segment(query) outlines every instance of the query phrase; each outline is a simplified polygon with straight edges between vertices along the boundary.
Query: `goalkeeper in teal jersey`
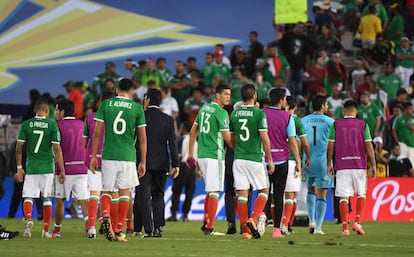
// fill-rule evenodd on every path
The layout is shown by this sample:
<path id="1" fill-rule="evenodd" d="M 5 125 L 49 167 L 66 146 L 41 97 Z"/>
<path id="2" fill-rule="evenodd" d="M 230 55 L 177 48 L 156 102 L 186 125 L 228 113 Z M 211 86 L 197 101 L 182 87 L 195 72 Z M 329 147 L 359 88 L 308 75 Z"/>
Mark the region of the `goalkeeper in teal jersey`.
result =
<path id="1" fill-rule="evenodd" d="M 307 200 L 307 205 L 309 220 L 310 233 L 317 234 L 324 234 L 321 228 L 326 212 L 326 197 L 328 188 L 333 188 L 333 180 L 327 175 L 327 150 L 329 130 L 331 125 L 334 121 L 333 119 L 324 114 L 328 109 L 327 97 L 318 95 L 313 100 L 314 112 L 304 117 L 302 120 L 310 147 L 310 155 L 311 165 L 308 167 L 304 166 L 304 173 L 306 177 L 308 189 Z M 315 222 L 315 210 L 316 212 L 316 225 Z"/>

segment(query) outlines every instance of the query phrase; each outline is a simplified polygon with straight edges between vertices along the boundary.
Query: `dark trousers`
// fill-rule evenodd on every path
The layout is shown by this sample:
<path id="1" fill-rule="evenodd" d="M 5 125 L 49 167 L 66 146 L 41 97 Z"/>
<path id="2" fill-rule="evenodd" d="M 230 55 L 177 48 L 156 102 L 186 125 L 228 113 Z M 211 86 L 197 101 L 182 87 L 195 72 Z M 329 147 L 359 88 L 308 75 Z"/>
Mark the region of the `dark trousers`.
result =
<path id="1" fill-rule="evenodd" d="M 136 195 L 134 203 L 134 231 L 141 231 L 142 225 L 146 233 L 151 233 L 155 228 L 159 228 L 165 225 L 165 218 L 164 214 L 165 208 L 164 195 L 164 191 L 166 180 L 166 170 L 147 170 L 145 176 L 140 179 L 140 185 L 136 187 Z"/>
<path id="2" fill-rule="evenodd" d="M 271 182 L 273 186 L 273 190 L 274 210 L 275 214 L 274 225 L 275 228 L 280 228 L 280 225 L 283 213 L 284 203 L 283 201 L 284 197 L 284 192 L 286 184 L 287 177 L 288 171 L 288 161 L 285 161 L 287 162 L 277 165 L 275 165 L 275 169 L 274 173 L 270 176 L 270 182 Z"/>
<path id="3" fill-rule="evenodd" d="M 181 191 L 185 188 L 185 200 L 182 207 L 182 211 L 185 218 L 190 211 L 192 202 L 195 191 L 196 181 L 196 171 L 188 167 L 185 163 L 181 162 L 180 167 L 180 172 L 177 178 L 173 179 L 172 194 L 172 200 L 171 211 L 172 215 L 176 215 L 179 209 Z"/>
<path id="4" fill-rule="evenodd" d="M 14 218 L 21 202 L 22 200 L 23 183 L 20 183 L 14 182 L 13 194 L 11 200 L 9 208 L 8 217 L 10 218 Z M 43 217 L 43 205 L 42 200 L 41 198 L 37 198 L 33 200 L 35 200 L 35 204 L 38 215 L 38 219 L 42 219 Z"/>

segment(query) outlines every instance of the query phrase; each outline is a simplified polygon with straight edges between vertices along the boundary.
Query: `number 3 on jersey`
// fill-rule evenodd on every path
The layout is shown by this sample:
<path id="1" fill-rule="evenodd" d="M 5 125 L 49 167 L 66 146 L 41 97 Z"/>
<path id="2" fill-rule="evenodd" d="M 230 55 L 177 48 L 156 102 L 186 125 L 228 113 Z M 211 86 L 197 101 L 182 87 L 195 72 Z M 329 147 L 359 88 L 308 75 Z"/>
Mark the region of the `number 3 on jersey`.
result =
<path id="1" fill-rule="evenodd" d="M 244 132 L 244 136 L 243 134 L 239 134 L 241 135 L 239 136 L 241 140 L 245 142 L 249 140 L 250 136 L 250 133 L 248 128 L 247 125 L 248 120 L 246 119 L 240 119 L 238 120 L 241 124 L 241 125 L 240 129 Z"/>
<path id="2" fill-rule="evenodd" d="M 114 121 L 113 126 L 113 130 L 115 134 L 120 135 L 124 134 L 126 130 L 126 121 L 121 117 L 123 113 L 123 111 L 120 111 L 117 115 Z"/>
<path id="3" fill-rule="evenodd" d="M 210 122 L 209 120 L 211 116 L 209 113 L 206 113 L 202 112 L 201 115 L 200 133 L 205 133 L 205 134 L 209 133 L 210 129 Z"/>

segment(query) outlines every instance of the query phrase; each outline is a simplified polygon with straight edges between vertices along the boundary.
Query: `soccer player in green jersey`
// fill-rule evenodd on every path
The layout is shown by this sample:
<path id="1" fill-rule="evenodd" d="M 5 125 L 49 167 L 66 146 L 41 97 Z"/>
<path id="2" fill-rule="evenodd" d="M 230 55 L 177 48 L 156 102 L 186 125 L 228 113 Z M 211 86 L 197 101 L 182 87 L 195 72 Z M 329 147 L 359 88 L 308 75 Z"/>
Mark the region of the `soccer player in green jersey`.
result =
<path id="1" fill-rule="evenodd" d="M 23 207 L 25 222 L 25 226 L 24 237 L 31 237 L 31 232 L 33 225 L 32 216 L 33 202 L 33 198 L 39 198 L 41 192 L 43 197 L 43 205 L 44 225 L 41 237 L 50 238 L 49 230 L 52 214 L 52 204 L 54 177 L 54 159 L 55 157 L 60 170 L 59 177 L 59 181 L 62 185 L 65 180 L 65 170 L 60 142 L 60 135 L 58 127 L 55 121 L 48 119 L 49 113 L 49 103 L 43 100 L 39 100 L 36 104 L 35 108 L 36 116 L 23 122 L 20 129 L 16 149 L 16 157 L 17 171 L 16 178 L 17 182 L 23 182 L 23 178 L 26 174 L 23 187 L 23 196 L 24 200 Z M 27 152 L 26 171 L 22 167 L 22 150 L 25 143 L 27 146 Z"/>
<path id="2" fill-rule="evenodd" d="M 214 225 L 218 202 L 219 194 L 224 188 L 225 163 L 224 156 L 224 140 L 228 145 L 232 145 L 231 142 L 229 127 L 229 119 L 227 111 L 221 107 L 230 104 L 231 94 L 231 90 L 229 86 L 225 85 L 219 85 L 216 89 L 216 98 L 214 102 L 205 105 L 200 109 L 190 132 L 189 151 L 187 161 L 190 168 L 196 169 L 196 162 L 194 158 L 194 145 L 198 134 L 198 164 L 203 176 L 205 183 L 205 191 L 207 192 L 204 204 L 204 222 L 201 230 L 207 235 L 225 235 L 214 230 Z"/>
<path id="3" fill-rule="evenodd" d="M 266 113 L 254 106 L 257 99 L 256 90 L 254 84 L 245 84 L 240 91 L 243 103 L 239 108 L 234 111 L 231 116 L 230 129 L 232 133 L 232 141 L 235 146 L 235 150 L 233 168 L 235 189 L 238 195 L 238 209 L 242 226 L 242 238 L 247 239 L 255 238 L 258 239 L 261 237 L 256 225 L 256 221 L 262 213 L 267 201 L 269 190 L 269 181 L 268 174 L 274 173 L 274 166 L 270 148 L 270 142 L 267 129 Z M 248 216 L 248 192 L 251 185 L 254 190 L 258 190 L 258 195 L 255 202 L 253 211 L 249 219 Z M 269 162 L 269 171 L 266 170 L 263 155 L 263 150 Z"/>
<path id="4" fill-rule="evenodd" d="M 147 143 L 145 127 L 146 125 L 144 113 L 142 106 L 131 100 L 133 93 L 133 82 L 129 79 L 122 79 L 119 84 L 117 97 L 105 100 L 100 106 L 96 114 L 95 119 L 97 121 L 92 145 L 92 155 L 90 163 L 90 169 L 94 172 L 97 167 L 97 152 L 103 128 L 105 128 L 103 151 L 102 152 L 102 179 L 103 185 L 101 199 L 101 206 L 103 217 L 103 227 L 105 237 L 110 241 L 118 240 L 116 241 L 127 242 L 125 236 L 122 232 L 129 207 L 130 193 L 131 188 L 139 185 L 138 176 L 144 176 L 146 169 L 146 157 Z M 116 216 L 110 215 L 112 197 L 116 197 L 116 191 L 119 191 L 119 208 L 115 205 L 119 212 Z M 135 134 L 137 128 L 138 131 L 141 160 L 140 164 L 136 168 Z M 112 222 L 115 223 L 114 234 L 111 225 L 111 218 L 118 220 Z"/>

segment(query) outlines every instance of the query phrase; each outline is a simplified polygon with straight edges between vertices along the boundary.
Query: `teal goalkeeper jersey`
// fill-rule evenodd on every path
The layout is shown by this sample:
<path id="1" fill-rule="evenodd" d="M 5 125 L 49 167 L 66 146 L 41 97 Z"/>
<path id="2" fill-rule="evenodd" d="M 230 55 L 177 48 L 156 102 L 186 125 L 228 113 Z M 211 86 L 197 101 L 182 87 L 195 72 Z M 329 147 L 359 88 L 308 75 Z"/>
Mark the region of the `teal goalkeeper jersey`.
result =
<path id="1" fill-rule="evenodd" d="M 119 97 L 118 97 L 105 100 L 100 106 L 94 119 L 98 121 L 104 122 L 105 127 L 104 146 L 103 145 L 102 160 L 132 161 L 135 162 L 136 158 L 135 145 L 135 133 L 136 127 L 146 126 L 145 117 L 142 106 L 131 100 L 124 97 Z"/>
<path id="2" fill-rule="evenodd" d="M 224 141 L 221 132 L 224 131 L 229 131 L 229 117 L 227 111 L 220 107 L 216 102 L 212 102 L 212 103 L 204 105 L 199 111 L 196 118 L 194 124 L 198 125 L 198 158 L 210 158 L 220 160 L 224 160 Z"/>
<path id="3" fill-rule="evenodd" d="M 328 137 L 331 124 L 333 124 L 334 120 L 326 115 L 313 113 L 306 116 L 302 118 L 302 122 L 304 126 L 307 135 L 307 139 L 309 143 L 310 147 L 310 155 L 311 163 L 310 167 L 304 167 L 304 171 L 306 175 L 311 176 L 327 176 L 327 153 Z"/>
<path id="4" fill-rule="evenodd" d="M 52 143 L 60 144 L 60 133 L 57 125 L 55 121 L 42 117 L 35 117 L 25 121 L 22 125 L 19 132 L 18 141 L 26 143 L 27 149 L 26 174 L 45 174 L 54 173 L 54 155 L 52 149 Z"/>
<path id="5" fill-rule="evenodd" d="M 260 131 L 267 131 L 266 115 L 263 110 L 257 108 L 253 106 L 243 105 L 236 110 L 234 110 L 231 116 L 230 129 L 232 133 L 235 133 L 235 142 L 236 140 L 234 155 L 234 160 L 239 159 L 252 161 L 257 162 L 263 162 L 264 158 L 262 149 L 262 145 L 260 135 Z"/>

